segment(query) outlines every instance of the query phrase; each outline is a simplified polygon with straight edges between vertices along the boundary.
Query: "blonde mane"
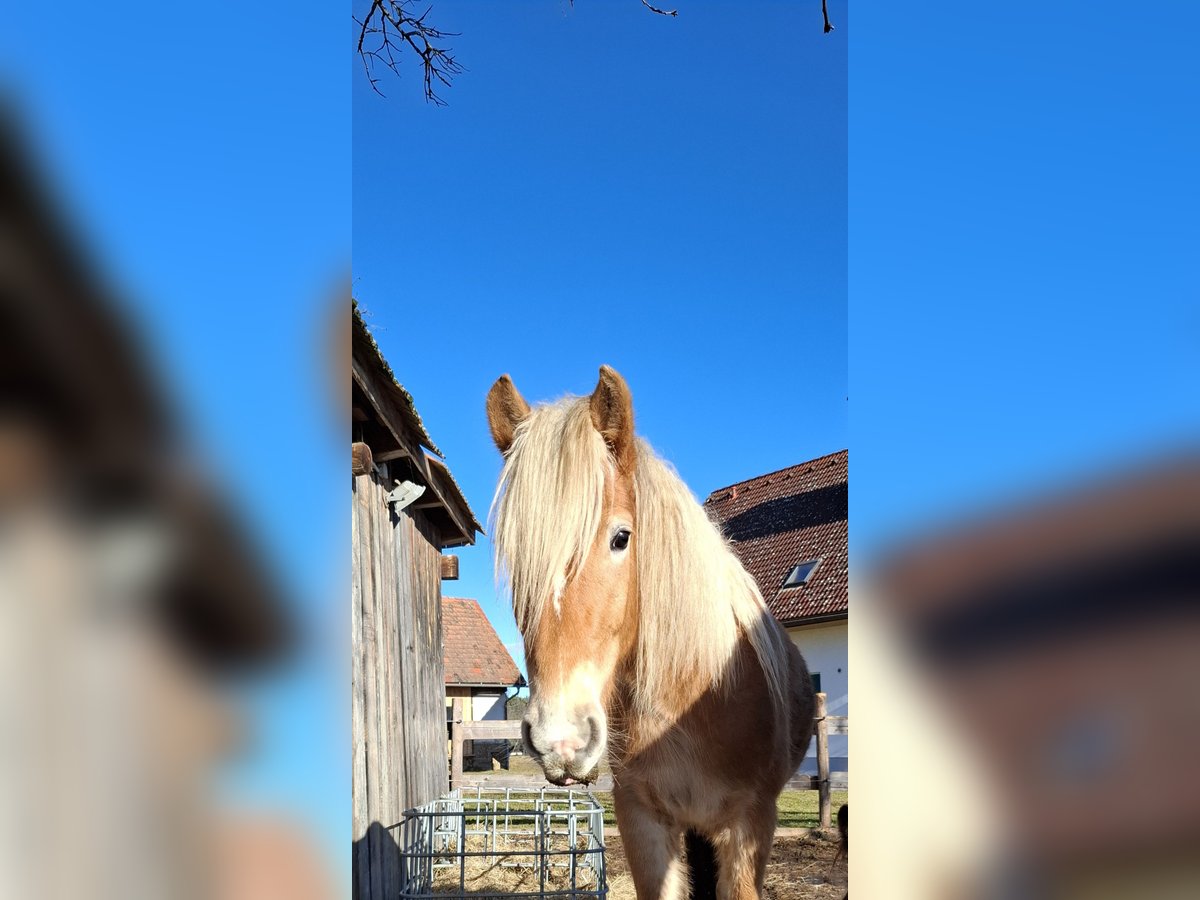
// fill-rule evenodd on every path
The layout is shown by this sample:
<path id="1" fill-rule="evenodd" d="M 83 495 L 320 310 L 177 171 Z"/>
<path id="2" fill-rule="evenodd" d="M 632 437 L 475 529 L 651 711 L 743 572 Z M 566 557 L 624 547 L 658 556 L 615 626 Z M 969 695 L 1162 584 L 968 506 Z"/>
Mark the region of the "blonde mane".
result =
<path id="1" fill-rule="evenodd" d="M 640 619 L 633 701 L 640 712 L 655 711 L 663 696 L 678 684 L 727 685 L 738 676 L 731 668 L 738 641 L 744 634 L 752 643 L 776 707 L 785 708 L 786 659 L 781 630 L 769 626 L 769 615 L 757 587 L 680 477 L 645 441 L 638 438 L 635 485 Z M 556 602 L 572 573 L 581 567 L 602 523 L 605 479 L 615 471 L 604 440 L 592 425 L 587 398 L 568 397 L 554 403 L 538 405 L 518 427 L 504 464 L 490 514 L 498 583 L 508 585 L 518 626 L 524 635 L 536 631 L 547 602 Z"/>

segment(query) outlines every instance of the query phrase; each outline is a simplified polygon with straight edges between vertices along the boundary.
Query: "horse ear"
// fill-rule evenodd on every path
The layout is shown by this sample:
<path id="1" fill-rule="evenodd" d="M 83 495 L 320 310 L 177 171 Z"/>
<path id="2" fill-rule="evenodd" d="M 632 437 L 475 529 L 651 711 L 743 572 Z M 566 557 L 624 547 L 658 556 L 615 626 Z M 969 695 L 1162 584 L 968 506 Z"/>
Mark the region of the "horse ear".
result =
<path id="1" fill-rule="evenodd" d="M 486 403 L 488 422 L 493 439 L 502 454 L 507 453 L 513 442 L 517 426 L 530 414 L 530 407 L 518 391 L 509 376 L 505 374 L 496 381 L 488 392 Z"/>
<path id="2" fill-rule="evenodd" d="M 611 367 L 604 365 L 600 368 L 598 383 L 590 399 L 590 411 L 593 424 L 613 453 L 618 465 L 625 469 L 633 459 L 634 447 L 634 425 L 631 393 L 624 379 Z"/>

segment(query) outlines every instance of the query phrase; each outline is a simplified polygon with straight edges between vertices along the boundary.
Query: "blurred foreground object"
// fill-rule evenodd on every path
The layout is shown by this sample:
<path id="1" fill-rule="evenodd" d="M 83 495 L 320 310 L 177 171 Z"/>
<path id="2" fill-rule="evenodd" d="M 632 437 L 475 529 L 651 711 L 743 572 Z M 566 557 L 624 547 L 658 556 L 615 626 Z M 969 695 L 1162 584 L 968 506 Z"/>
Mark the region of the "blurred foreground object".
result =
<path id="1" fill-rule="evenodd" d="M 234 516 L 201 474 L 128 324 L 61 222 L 9 111 L 0 111 L 0 672 L 0 897 L 249 897 L 247 885 L 262 883 L 262 866 L 272 863 L 281 890 L 285 871 L 309 871 L 305 889 L 288 897 L 324 896 L 308 840 L 283 824 L 249 827 L 218 810 L 212 796 L 215 769 L 242 740 L 222 682 L 281 660 L 292 639 L 285 604 Z M 279 895 L 256 888 L 255 897 Z"/>
<path id="2" fill-rule="evenodd" d="M 1200 896 L 1200 705 L 1200 454 L 1188 453 L 947 531 L 896 551 L 877 574 L 887 615 L 945 721 L 957 732 L 988 784 L 1003 834 L 975 888 L 944 896 L 1007 897 L 1119 897 Z"/>

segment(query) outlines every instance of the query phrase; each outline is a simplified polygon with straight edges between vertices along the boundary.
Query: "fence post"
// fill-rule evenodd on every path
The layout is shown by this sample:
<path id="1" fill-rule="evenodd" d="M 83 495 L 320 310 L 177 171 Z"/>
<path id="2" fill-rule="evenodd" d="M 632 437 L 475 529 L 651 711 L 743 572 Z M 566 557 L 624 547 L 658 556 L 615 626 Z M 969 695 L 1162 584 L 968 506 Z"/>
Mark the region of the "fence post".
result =
<path id="1" fill-rule="evenodd" d="M 463 703 L 461 698 L 452 699 L 451 738 L 451 790 L 461 787 L 463 779 Z"/>
<path id="2" fill-rule="evenodd" d="M 826 694 L 819 691 L 816 695 L 816 707 L 815 711 L 816 725 L 819 807 L 819 821 L 821 829 L 828 829 L 831 824 L 830 770 L 829 765 L 828 729 L 826 706 Z"/>

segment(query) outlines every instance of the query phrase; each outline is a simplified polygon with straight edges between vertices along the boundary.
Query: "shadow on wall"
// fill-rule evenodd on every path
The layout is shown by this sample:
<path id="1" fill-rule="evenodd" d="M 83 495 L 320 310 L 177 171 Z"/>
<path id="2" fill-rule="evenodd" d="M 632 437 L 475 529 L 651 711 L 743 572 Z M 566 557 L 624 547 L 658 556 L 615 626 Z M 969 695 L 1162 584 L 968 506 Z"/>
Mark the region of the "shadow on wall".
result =
<path id="1" fill-rule="evenodd" d="M 364 837 L 353 843 L 352 858 L 352 896 L 365 900 L 392 900 L 399 896 L 401 887 L 401 866 L 400 851 L 392 832 L 378 821 L 374 821 L 368 827 Z"/>

